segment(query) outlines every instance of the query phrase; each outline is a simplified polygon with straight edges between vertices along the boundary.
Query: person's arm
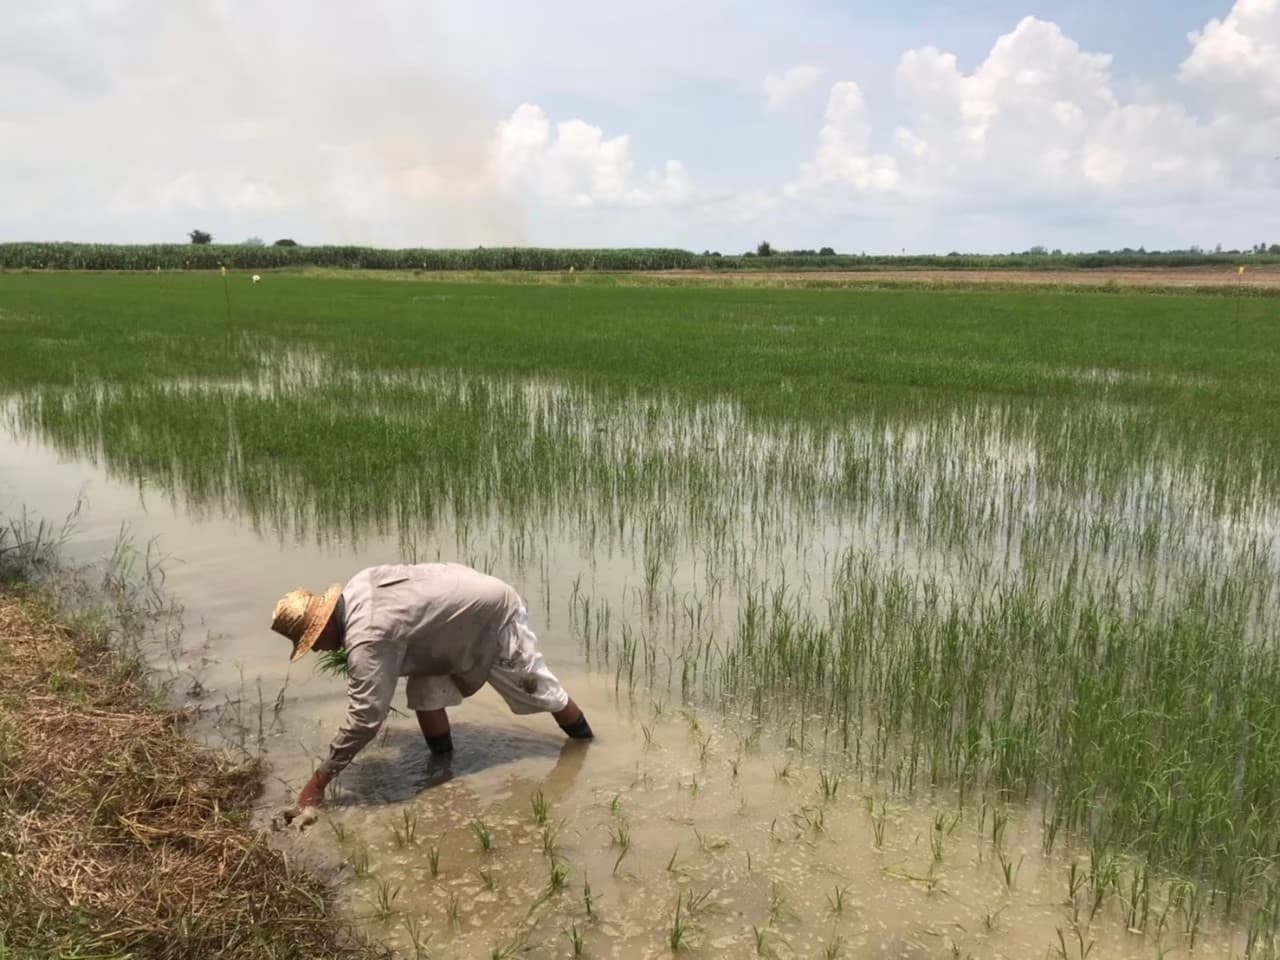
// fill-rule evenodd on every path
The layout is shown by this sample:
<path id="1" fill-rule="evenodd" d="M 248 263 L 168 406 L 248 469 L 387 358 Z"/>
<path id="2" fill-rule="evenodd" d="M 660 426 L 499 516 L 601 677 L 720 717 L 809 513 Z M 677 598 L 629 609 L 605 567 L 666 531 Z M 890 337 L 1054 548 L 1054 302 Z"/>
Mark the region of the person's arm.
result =
<path id="1" fill-rule="evenodd" d="M 379 641 L 359 644 L 348 651 L 348 709 L 346 721 L 332 741 L 328 758 L 318 769 L 299 794 L 297 804 L 299 810 L 318 805 L 328 784 L 378 732 L 389 711 L 399 674 L 399 658 L 396 644 Z"/>

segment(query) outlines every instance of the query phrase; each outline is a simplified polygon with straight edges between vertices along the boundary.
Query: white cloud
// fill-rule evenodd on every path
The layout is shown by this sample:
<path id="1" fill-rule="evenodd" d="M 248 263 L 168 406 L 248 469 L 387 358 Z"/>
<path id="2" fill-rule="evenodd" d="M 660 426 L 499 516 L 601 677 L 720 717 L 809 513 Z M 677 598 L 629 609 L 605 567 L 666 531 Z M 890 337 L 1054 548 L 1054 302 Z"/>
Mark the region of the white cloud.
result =
<path id="1" fill-rule="evenodd" d="M 1183 80 L 1217 89 L 1228 97 L 1221 104 L 1225 110 L 1236 109 L 1232 101 L 1239 99 L 1247 103 L 1257 102 L 1274 107 L 1280 106 L 1280 0 L 1238 0 L 1224 19 L 1212 19 L 1202 28 L 1187 35 L 1193 49 L 1180 68 Z"/>
<path id="2" fill-rule="evenodd" d="M 769 109 L 778 109 L 814 88 L 824 73 L 821 67 L 810 65 L 797 65 L 780 72 L 774 72 L 767 75 L 763 82 L 763 88 L 766 98 L 766 104 Z"/>
<path id="3" fill-rule="evenodd" d="M 1123 102 L 1112 83 L 1110 55 L 1085 51 L 1055 24 L 1028 16 L 995 42 L 986 58 L 970 74 L 961 71 L 956 55 L 929 46 L 904 53 L 897 68 L 897 87 L 907 122 L 894 128 L 884 151 L 877 148 L 858 84 L 845 82 L 834 84 L 814 156 L 785 191 L 792 196 L 833 183 L 867 195 L 893 193 L 907 198 L 958 199 L 980 197 L 994 209 L 1014 197 L 1068 203 L 1084 198 L 1171 198 L 1231 189 L 1244 182 L 1276 185 L 1278 171 L 1269 170 L 1262 161 L 1267 151 L 1280 152 L 1280 123 L 1274 110 L 1255 108 L 1253 118 L 1240 119 L 1228 103 L 1209 121 L 1197 119 L 1182 104 L 1158 100 Z M 1277 48 L 1265 39 L 1280 27 L 1280 0 L 1239 0 L 1230 17 L 1192 36 L 1196 46 L 1182 73 L 1210 82 L 1218 80 L 1213 37 L 1231 36 L 1224 49 L 1252 51 L 1235 59 L 1248 65 L 1229 76 L 1233 82 L 1280 83 L 1280 63 L 1265 79 L 1253 71 L 1270 64 Z"/>
<path id="4" fill-rule="evenodd" d="M 529 190 L 542 201 L 568 207 L 591 207 L 598 204 L 643 206 L 678 203 L 689 197 L 693 186 L 680 162 L 669 159 L 661 171 L 651 170 L 638 177 L 634 171 L 628 135 L 606 138 L 600 127 L 576 119 L 558 123 L 554 128 L 542 107 L 525 103 L 497 127 L 491 150 L 491 167 L 497 183 L 507 191 Z"/>
<path id="5" fill-rule="evenodd" d="M 797 180 L 786 185 L 784 192 L 790 196 L 831 183 L 839 183 L 858 191 L 885 192 L 896 190 L 902 184 L 897 162 L 890 156 L 872 151 L 870 143 L 870 126 L 866 113 L 864 97 L 858 84 L 843 80 L 831 88 L 825 115 L 825 123 L 819 132 L 817 151 L 813 161 L 804 165 Z"/>

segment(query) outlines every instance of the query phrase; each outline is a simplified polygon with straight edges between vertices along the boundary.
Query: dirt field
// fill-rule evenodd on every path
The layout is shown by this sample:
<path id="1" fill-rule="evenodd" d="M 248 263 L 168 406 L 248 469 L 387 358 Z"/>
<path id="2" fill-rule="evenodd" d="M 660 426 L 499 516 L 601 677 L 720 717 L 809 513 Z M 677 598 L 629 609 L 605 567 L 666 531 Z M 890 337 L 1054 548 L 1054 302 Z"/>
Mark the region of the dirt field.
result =
<path id="1" fill-rule="evenodd" d="M 785 271 L 753 270 L 727 271 L 665 271 L 660 275 L 731 282 L 735 280 L 783 285 L 812 283 L 850 285 L 886 283 L 903 284 L 971 285 L 987 283 L 1003 285 L 1020 284 L 1047 286 L 1105 286 L 1169 288 L 1230 287 L 1240 286 L 1253 289 L 1280 290 L 1280 266 L 1248 267 L 1242 276 L 1233 268 L 1173 268 L 1151 269 L 1113 268 L 1058 270 L 966 270 L 913 269 L 840 271 Z"/>

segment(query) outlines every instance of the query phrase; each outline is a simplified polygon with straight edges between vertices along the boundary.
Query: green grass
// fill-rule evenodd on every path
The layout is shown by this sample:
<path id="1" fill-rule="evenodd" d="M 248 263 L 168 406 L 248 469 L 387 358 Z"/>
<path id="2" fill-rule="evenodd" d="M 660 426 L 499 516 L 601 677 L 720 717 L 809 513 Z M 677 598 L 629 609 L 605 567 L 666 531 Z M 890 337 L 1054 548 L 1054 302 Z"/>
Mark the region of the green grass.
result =
<path id="1" fill-rule="evenodd" d="M 549 521 L 584 553 L 616 548 L 634 560 L 634 592 L 625 602 L 575 589 L 563 602 L 587 659 L 622 688 L 641 684 L 784 730 L 794 751 L 821 743 L 834 753 L 818 788 L 833 803 L 844 777 L 909 793 L 944 784 L 1040 809 L 1047 851 L 1068 840 L 1139 857 L 1210 884 L 1227 913 L 1266 896 L 1280 840 L 1280 429 L 1280 324 L 1269 300 L 1077 294 L 622 288 L 591 284 L 424 284 L 271 276 L 256 288 L 236 276 L 228 305 L 218 276 L 1 275 L 0 386 L 12 394 L 11 422 L 63 450 L 276 533 L 349 537 L 501 518 L 513 552 L 533 553 Z M 697 590 L 681 591 L 674 573 L 695 556 Z M 885 833 L 884 803 L 871 812 L 877 847 Z M 1017 860 L 1002 854 L 1005 882 L 1016 882 Z"/>

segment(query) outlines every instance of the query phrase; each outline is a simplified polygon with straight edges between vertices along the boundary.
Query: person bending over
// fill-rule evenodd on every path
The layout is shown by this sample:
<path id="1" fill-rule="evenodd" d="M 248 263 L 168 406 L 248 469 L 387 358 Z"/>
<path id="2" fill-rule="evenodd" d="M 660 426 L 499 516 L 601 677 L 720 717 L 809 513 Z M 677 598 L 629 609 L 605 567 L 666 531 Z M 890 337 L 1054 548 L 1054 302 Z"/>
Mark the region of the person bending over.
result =
<path id="1" fill-rule="evenodd" d="M 299 812 L 320 804 L 326 786 L 376 734 L 388 713 L 399 676 L 407 677 L 406 702 L 415 713 L 430 751 L 438 756 L 454 750 L 446 708 L 457 705 L 488 682 L 517 714 L 550 713 L 567 736 L 588 741 L 594 736 L 585 716 L 546 665 L 519 594 L 504 581 L 456 563 L 371 566 L 355 574 L 346 585 L 333 584 L 320 596 L 300 588 L 283 595 L 273 610 L 271 629 L 293 642 L 292 662 L 312 651 L 345 651 L 348 686 L 347 719 L 331 743 L 329 756 L 297 795 Z"/>

